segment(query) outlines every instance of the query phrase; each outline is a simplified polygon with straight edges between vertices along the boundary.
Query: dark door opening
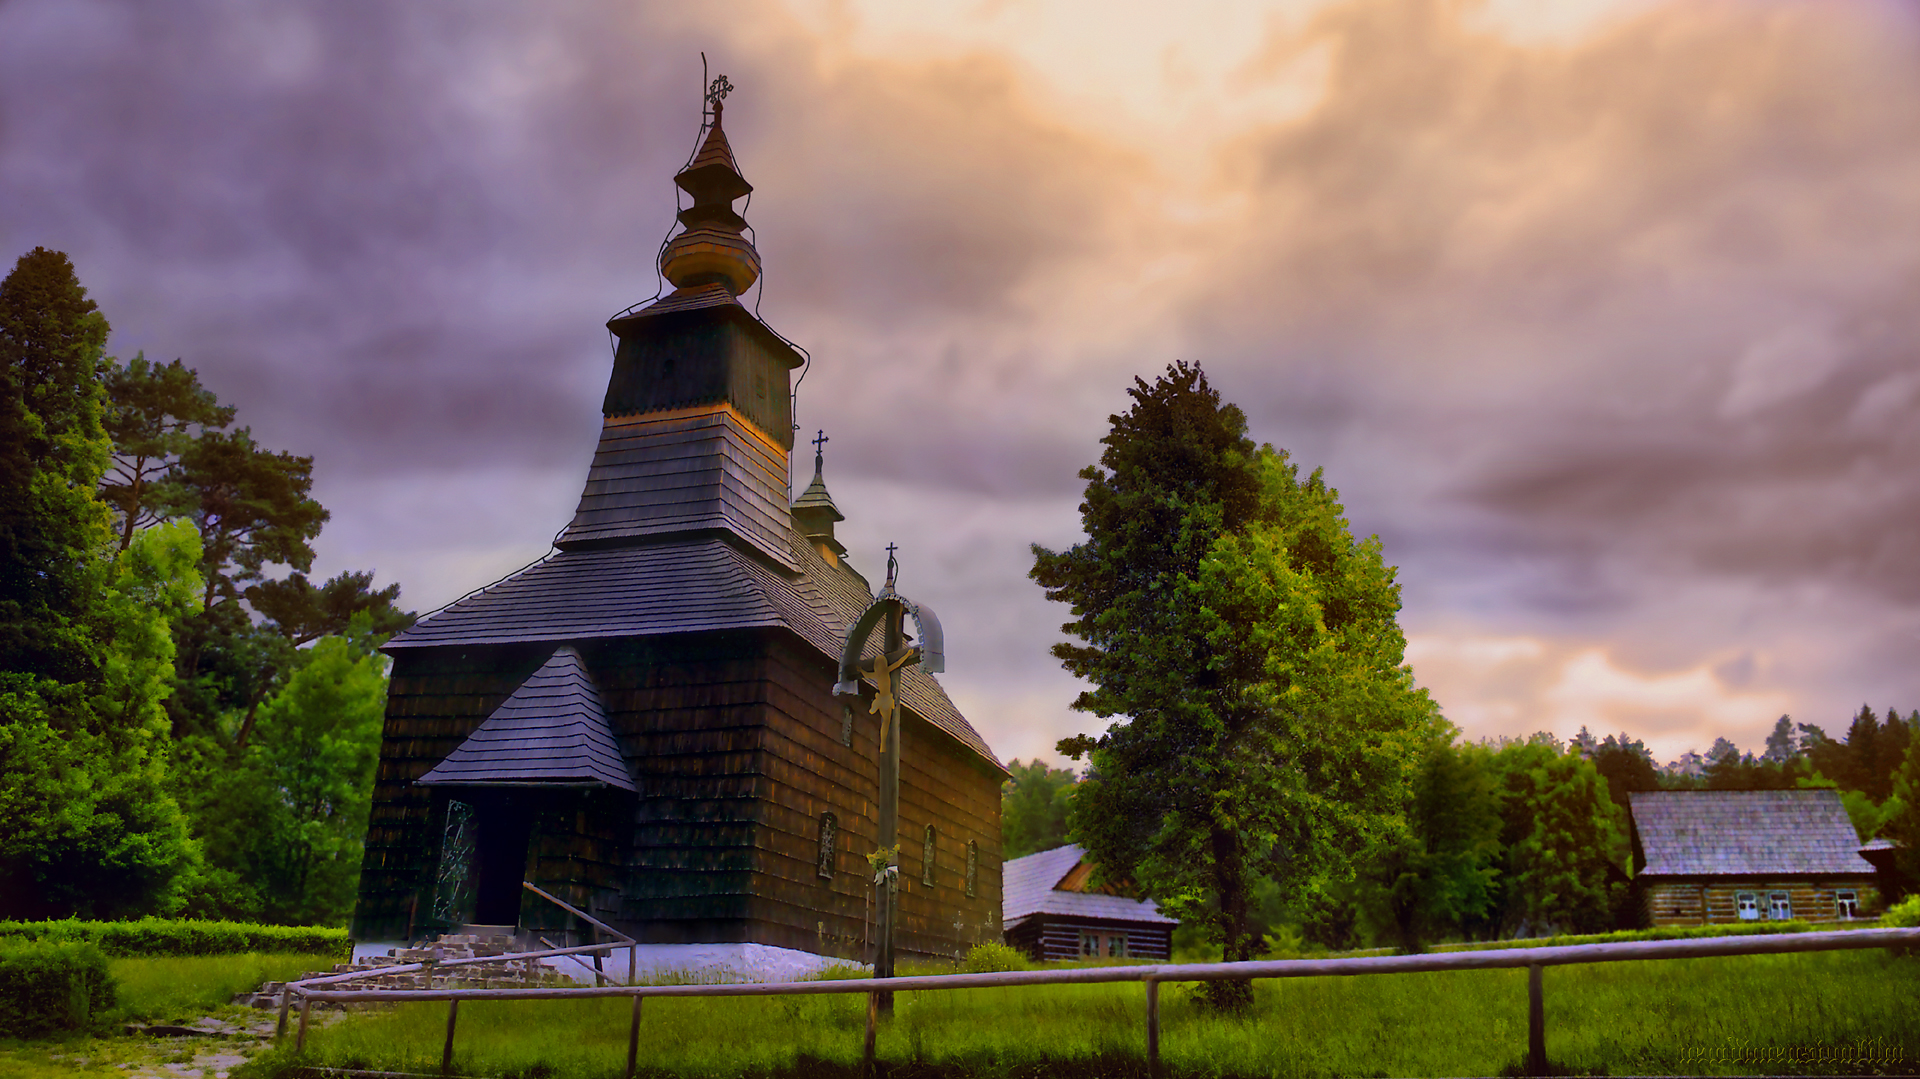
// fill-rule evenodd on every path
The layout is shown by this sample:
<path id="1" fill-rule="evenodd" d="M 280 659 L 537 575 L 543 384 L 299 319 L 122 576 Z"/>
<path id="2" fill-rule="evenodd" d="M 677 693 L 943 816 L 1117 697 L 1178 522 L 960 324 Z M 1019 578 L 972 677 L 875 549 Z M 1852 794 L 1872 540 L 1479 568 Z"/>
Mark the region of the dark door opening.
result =
<path id="1" fill-rule="evenodd" d="M 479 809 L 480 821 L 474 859 L 476 872 L 475 923 L 485 925 L 517 925 L 532 824 L 532 807 L 526 798 L 502 795 L 482 800 Z"/>

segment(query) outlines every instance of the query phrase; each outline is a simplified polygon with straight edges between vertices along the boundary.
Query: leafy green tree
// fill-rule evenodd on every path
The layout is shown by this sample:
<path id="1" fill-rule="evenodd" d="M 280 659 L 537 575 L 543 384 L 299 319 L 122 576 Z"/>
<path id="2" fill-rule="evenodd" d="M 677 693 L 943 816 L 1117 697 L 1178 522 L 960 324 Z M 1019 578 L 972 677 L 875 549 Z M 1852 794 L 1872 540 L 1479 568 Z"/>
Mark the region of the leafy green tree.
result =
<path id="1" fill-rule="evenodd" d="M 110 365 L 104 376 L 108 405 L 104 424 L 114 446 L 113 466 L 101 486 L 102 496 L 119 514 L 120 546 L 126 549 L 138 529 L 187 514 L 190 502 L 189 492 L 178 473 L 182 458 L 200 432 L 224 429 L 232 422 L 235 408 L 219 404 L 214 394 L 200 385 L 197 373 L 177 359 L 165 365 L 149 363 L 141 353 L 126 365 Z"/>
<path id="2" fill-rule="evenodd" d="M 64 254 L 35 248 L 0 285 L 0 821 L 0 917 L 118 916 L 171 910 L 194 875 L 199 856 L 177 804 L 166 794 L 161 709 L 170 684 L 171 626 L 197 602 L 197 539 L 191 526 L 144 536 L 112 556 L 109 509 L 95 494 L 111 448 L 102 425 L 101 354 L 108 328 Z"/>
<path id="3" fill-rule="evenodd" d="M 1783 714 L 1779 717 L 1774 728 L 1767 738 L 1764 759 L 1783 766 L 1800 755 L 1795 739 L 1790 715 Z"/>
<path id="4" fill-rule="evenodd" d="M 1608 795 L 1606 784 L 1592 764 L 1576 751 L 1563 752 L 1551 735 L 1537 734 L 1527 740 L 1503 742 L 1493 754 L 1493 766 L 1501 776 L 1503 865 L 1499 885 L 1500 936 L 1537 936 L 1560 932 L 1594 932 L 1612 928 L 1625 907 L 1627 879 L 1624 867 L 1628 854 L 1624 816 Z"/>
<path id="5" fill-rule="evenodd" d="M 1362 862 L 1357 877 L 1364 918 L 1372 938 L 1391 942 L 1408 953 L 1421 951 L 1430 942 L 1463 935 L 1489 915 L 1496 897 L 1502 823 L 1499 789 L 1488 751 L 1482 746 L 1456 746 L 1450 737 L 1433 739 L 1415 776 L 1404 828 L 1376 846 Z"/>
<path id="6" fill-rule="evenodd" d="M 1036 757 L 1026 765 L 1015 759 L 1007 765 L 1013 776 L 1002 785 L 1002 857 L 1009 860 L 1057 847 L 1067 843 L 1067 823 L 1071 794 L 1078 779 L 1072 771 L 1053 767 Z"/>
<path id="7" fill-rule="evenodd" d="M 1131 879 L 1176 917 L 1202 925 L 1229 961 L 1252 958 L 1260 948 L 1251 901 L 1259 877 L 1307 887 L 1387 831 L 1396 820 L 1419 749 L 1441 721 L 1403 663 L 1404 638 L 1397 627 L 1398 591 L 1375 538 L 1354 542 L 1335 496 L 1317 472 L 1303 484 L 1284 454 L 1246 439 L 1244 416 L 1209 387 L 1200 368 L 1178 363 L 1151 386 L 1136 379 L 1129 413 L 1113 417 L 1099 466 L 1085 469 L 1084 542 L 1060 553 L 1035 546 L 1034 578 L 1076 616 L 1063 629 L 1086 643 L 1054 647 L 1065 668 L 1093 683 L 1074 707 L 1112 721 L 1103 735 L 1064 739 L 1060 751 L 1092 762 L 1073 799 L 1069 828 L 1109 879 Z M 1217 1007 L 1240 1009 L 1251 999 L 1246 983 L 1214 982 L 1207 989 Z"/>

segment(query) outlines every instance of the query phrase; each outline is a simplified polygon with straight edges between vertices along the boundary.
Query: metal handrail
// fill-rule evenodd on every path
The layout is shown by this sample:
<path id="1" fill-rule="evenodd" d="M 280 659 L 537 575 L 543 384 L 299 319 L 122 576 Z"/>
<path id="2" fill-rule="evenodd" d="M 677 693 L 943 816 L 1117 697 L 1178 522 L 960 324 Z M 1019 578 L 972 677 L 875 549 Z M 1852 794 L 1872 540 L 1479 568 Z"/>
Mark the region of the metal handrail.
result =
<path id="1" fill-rule="evenodd" d="M 533 999 L 631 997 L 634 1001 L 627 1076 L 635 1073 L 640 1002 L 647 997 L 714 996 L 760 996 L 868 993 L 866 1053 L 871 1060 L 876 1034 L 877 1003 L 881 992 L 1000 987 L 1026 985 L 1143 982 L 1147 993 L 1147 1056 L 1150 1071 L 1158 1071 L 1158 983 L 1257 978 L 1344 976 L 1460 970 L 1528 968 L 1529 972 L 1529 1075 L 1545 1074 L 1544 1020 L 1541 972 L 1544 967 L 1574 964 L 1920 946 L 1920 928 L 1883 928 L 1653 941 L 1641 941 L 1350 958 L 1151 965 L 798 982 L 519 989 L 366 990 L 295 990 L 303 998 L 296 1052 L 303 1050 L 310 1002 L 409 1001 L 444 1000 L 452 1001 L 443 1066 L 450 1066 L 455 1017 L 460 999 Z"/>

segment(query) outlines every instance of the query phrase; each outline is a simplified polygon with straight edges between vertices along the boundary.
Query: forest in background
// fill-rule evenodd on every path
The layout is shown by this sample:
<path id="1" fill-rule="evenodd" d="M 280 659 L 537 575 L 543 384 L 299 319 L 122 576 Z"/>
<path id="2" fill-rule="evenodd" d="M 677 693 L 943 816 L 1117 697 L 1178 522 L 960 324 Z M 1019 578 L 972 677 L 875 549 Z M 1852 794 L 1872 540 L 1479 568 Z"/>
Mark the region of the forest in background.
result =
<path id="1" fill-rule="evenodd" d="M 1523 739 L 1445 742 L 1431 747 L 1417 777 L 1405 835 L 1356 859 L 1355 871 L 1304 900 L 1287 896 L 1269 880 L 1255 886 L 1255 921 L 1271 946 L 1280 948 L 1382 946 L 1416 949 L 1435 943 L 1638 928 L 1641 914 L 1631 901 L 1628 796 L 1633 791 L 1837 788 L 1860 840 L 1913 837 L 1920 823 L 1920 711 L 1884 715 L 1863 704 L 1841 739 L 1781 715 L 1761 752 L 1743 752 L 1728 739 L 1660 765 L 1641 741 L 1626 733 L 1596 739 L 1585 727 L 1565 743 L 1546 732 Z M 1070 842 L 1069 807 L 1079 776 L 1038 758 L 1012 762 L 1003 793 L 1003 856 L 1013 859 Z M 1900 895 L 1914 890 L 1914 881 L 1895 877 Z"/>
<path id="2" fill-rule="evenodd" d="M 0 821 L 0 919 L 121 918 L 158 914 L 342 926 L 351 912 L 384 708 L 387 663 L 376 647 L 415 617 L 398 607 L 398 585 L 375 588 L 371 572 L 345 572 L 317 584 L 308 578 L 327 511 L 311 495 L 313 459 L 264 447 L 187 365 L 105 355 L 109 326 L 63 253 L 35 248 L 0 283 Z"/>

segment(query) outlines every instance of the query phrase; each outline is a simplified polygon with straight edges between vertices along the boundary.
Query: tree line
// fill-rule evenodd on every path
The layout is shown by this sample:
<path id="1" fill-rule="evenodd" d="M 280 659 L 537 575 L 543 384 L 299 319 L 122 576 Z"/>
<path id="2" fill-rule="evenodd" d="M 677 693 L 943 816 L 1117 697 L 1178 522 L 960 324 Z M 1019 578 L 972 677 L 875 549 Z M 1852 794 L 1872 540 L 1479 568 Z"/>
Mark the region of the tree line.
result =
<path id="1" fill-rule="evenodd" d="M 0 918 L 115 918 L 165 914 L 340 925 L 351 912 L 384 704 L 387 663 L 374 649 L 415 617 L 398 607 L 398 585 L 375 589 L 371 572 L 352 571 L 315 584 L 308 576 L 327 510 L 311 496 L 313 458 L 265 448 L 183 361 L 119 360 L 104 353 L 110 326 L 63 253 L 36 247 L 0 283 L 0 821 Z"/>
<path id="2" fill-rule="evenodd" d="M 1627 795 L 1648 790 L 1839 787 L 1862 840 L 1881 835 L 1920 847 L 1920 715 L 1879 717 L 1864 707 L 1842 741 L 1782 716 L 1762 754 L 1742 753 L 1727 740 L 1663 767 L 1629 734 L 1464 742 L 1405 666 L 1397 584 L 1375 537 L 1356 541 L 1321 471 L 1303 478 L 1284 450 L 1252 443 L 1241 410 L 1221 400 L 1199 367 L 1178 362 L 1152 384 L 1136 378 L 1129 411 L 1112 417 L 1099 463 L 1084 470 L 1083 542 L 1061 552 L 1035 546 L 1032 578 L 1073 613 L 1055 650 L 1065 668 L 1092 684 L 1073 707 L 1109 721 L 1103 733 L 1062 739 L 1059 752 L 1088 762 L 1083 777 L 1040 760 L 1013 763 L 1003 797 L 1004 856 L 1014 858 L 1070 840 L 1086 846 L 1102 880 L 1136 886 L 1229 960 L 1252 959 L 1279 940 L 1419 949 L 1437 941 L 1601 931 L 1635 925 Z M 1216 1005 L 1237 1009 L 1248 999 L 1245 985 L 1217 981 L 1206 990 Z"/>

